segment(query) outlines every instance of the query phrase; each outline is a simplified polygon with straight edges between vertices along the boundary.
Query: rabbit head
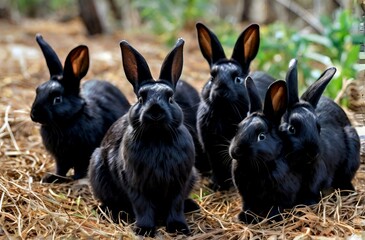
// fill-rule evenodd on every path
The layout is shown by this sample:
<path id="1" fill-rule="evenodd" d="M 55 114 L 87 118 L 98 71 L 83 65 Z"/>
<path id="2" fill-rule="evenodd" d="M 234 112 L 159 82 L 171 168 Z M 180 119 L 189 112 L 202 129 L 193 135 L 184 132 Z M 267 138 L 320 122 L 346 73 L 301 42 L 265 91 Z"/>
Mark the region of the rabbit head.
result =
<path id="1" fill-rule="evenodd" d="M 87 46 L 81 45 L 73 49 L 68 55 L 65 61 L 64 69 L 57 55 L 50 45 L 45 41 L 41 35 L 37 34 L 36 39 L 44 55 L 50 74 L 50 79 L 37 87 L 36 92 L 36 96 L 31 109 L 31 118 L 34 122 L 38 122 L 45 125 L 55 123 L 71 120 L 79 112 L 83 109 L 85 102 L 80 96 L 80 81 L 87 73 L 89 66 L 89 54 Z"/>
<path id="2" fill-rule="evenodd" d="M 299 100 L 298 93 L 297 62 L 295 59 L 291 61 L 286 78 L 289 96 L 289 101 L 287 113 L 284 115 L 283 122 L 280 127 L 280 132 L 282 133 L 287 149 L 288 157 L 291 159 L 297 159 L 299 162 L 302 157 L 308 160 L 312 159 L 314 160 L 318 155 L 320 151 L 320 137 L 321 129 L 315 109 L 327 85 L 335 74 L 336 70 L 334 67 L 328 69 L 320 76 L 318 80 L 311 85 L 302 95 Z"/>
<path id="3" fill-rule="evenodd" d="M 205 85 L 202 91 L 202 96 L 203 100 L 216 103 L 223 102 L 243 101 L 247 102 L 246 91 L 244 85 L 244 80 L 249 73 L 250 63 L 255 58 L 259 48 L 259 44 L 260 40 L 259 35 L 259 25 L 253 24 L 247 27 L 239 36 L 235 44 L 231 58 L 229 60 L 226 56 L 222 46 L 217 37 L 211 30 L 201 23 L 196 24 L 199 45 L 203 56 L 207 61 L 210 67 L 210 72 L 211 76 L 209 80 Z"/>
<path id="4" fill-rule="evenodd" d="M 126 41 L 122 41 L 120 44 L 122 54 L 123 64 L 126 76 L 128 80 L 132 85 L 138 100 L 136 104 L 131 107 L 129 115 L 130 121 L 133 127 L 143 127 L 144 130 L 148 130 L 150 127 L 154 129 L 159 128 L 167 128 L 172 129 L 182 124 L 183 120 L 183 114 L 181 109 L 174 99 L 174 93 L 176 85 L 182 72 L 183 62 L 183 51 L 184 39 L 179 39 L 174 48 L 166 57 L 162 65 L 159 79 L 154 81 L 147 63 L 143 56 Z"/>
<path id="5" fill-rule="evenodd" d="M 277 127 L 279 126 L 281 117 L 285 113 L 287 105 L 287 91 L 285 81 L 279 80 L 271 84 L 266 95 L 263 108 L 257 89 L 251 77 L 247 77 L 245 82 L 249 97 L 250 102 L 249 107 L 249 115 L 238 125 L 238 129 L 236 135 L 232 140 L 229 149 L 230 156 L 240 165 L 259 166 L 260 161 L 264 161 L 265 166 L 266 165 L 276 160 L 282 151 L 282 143 L 277 133 Z M 249 171 L 250 171 L 250 168 L 245 168 Z"/>

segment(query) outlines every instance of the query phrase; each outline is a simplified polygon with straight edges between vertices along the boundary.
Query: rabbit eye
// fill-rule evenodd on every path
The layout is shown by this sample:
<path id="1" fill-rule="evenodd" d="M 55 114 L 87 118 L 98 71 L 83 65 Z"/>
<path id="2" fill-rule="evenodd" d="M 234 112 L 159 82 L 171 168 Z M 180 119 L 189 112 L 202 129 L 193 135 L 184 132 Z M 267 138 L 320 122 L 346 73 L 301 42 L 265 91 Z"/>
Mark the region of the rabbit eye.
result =
<path id="1" fill-rule="evenodd" d="M 56 96 L 53 100 L 53 104 L 55 105 L 61 103 L 62 101 L 62 96 Z"/>
<path id="2" fill-rule="evenodd" d="M 243 84 L 244 80 L 244 79 L 240 77 L 236 77 L 235 79 L 235 83 L 238 84 Z"/>
<path id="3" fill-rule="evenodd" d="M 296 133 L 296 130 L 294 126 L 290 125 L 289 124 L 288 129 L 289 133 L 294 134 Z"/>
<path id="4" fill-rule="evenodd" d="M 258 136 L 258 140 L 257 138 L 258 141 L 262 141 L 266 139 L 266 137 L 265 133 L 260 133 Z"/>

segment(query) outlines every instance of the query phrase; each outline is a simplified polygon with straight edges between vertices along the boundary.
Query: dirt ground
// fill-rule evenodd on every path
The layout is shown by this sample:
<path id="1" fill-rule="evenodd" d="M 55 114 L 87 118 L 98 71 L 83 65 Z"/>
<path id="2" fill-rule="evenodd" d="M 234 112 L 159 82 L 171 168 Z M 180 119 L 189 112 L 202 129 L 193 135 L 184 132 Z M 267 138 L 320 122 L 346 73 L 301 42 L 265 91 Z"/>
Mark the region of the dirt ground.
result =
<path id="1" fill-rule="evenodd" d="M 151 69 L 153 75 L 157 78 L 162 61 L 170 49 L 158 37 L 138 31 L 128 32 L 118 31 L 112 34 L 92 37 L 87 37 L 81 23 L 77 19 L 67 23 L 37 20 L 25 20 L 18 24 L 0 22 L 0 239 L 57 239 L 102 238 L 135 239 L 132 229 L 133 225 L 114 224 L 107 216 L 102 216 L 95 211 L 99 203 L 92 196 L 85 179 L 69 184 L 40 184 L 41 177 L 47 172 L 54 172 L 54 162 L 44 148 L 39 135 L 39 126 L 30 120 L 29 113 L 35 94 L 35 87 L 50 78 L 43 56 L 35 40 L 35 33 L 41 33 L 46 41 L 55 49 L 62 62 L 71 49 L 80 44 L 85 44 L 89 47 L 91 63 L 88 73 L 84 79 L 96 78 L 108 80 L 120 88 L 132 103 L 136 100 L 123 71 L 119 43 L 124 38 L 145 57 Z M 266 220 L 256 225 L 245 225 L 237 222 L 234 217 L 239 213 L 241 205 L 239 195 L 234 191 L 223 193 L 214 193 L 202 183 L 193 193 L 202 209 L 198 213 L 187 214 L 187 219 L 193 234 L 188 239 L 313 239 L 340 239 L 351 236 L 355 239 L 365 238 L 365 167 L 363 161 L 354 181 L 357 192 L 343 198 L 336 193 L 314 206 L 307 207 L 299 206 L 291 211 L 283 222 L 271 223 Z M 197 44 L 195 30 L 185 31 L 180 35 L 186 40 L 184 50 L 184 67 L 182 77 L 200 90 L 209 75 L 208 65 L 203 58 Z M 160 228 L 156 239 L 183 239 L 187 237 L 170 235 Z"/>

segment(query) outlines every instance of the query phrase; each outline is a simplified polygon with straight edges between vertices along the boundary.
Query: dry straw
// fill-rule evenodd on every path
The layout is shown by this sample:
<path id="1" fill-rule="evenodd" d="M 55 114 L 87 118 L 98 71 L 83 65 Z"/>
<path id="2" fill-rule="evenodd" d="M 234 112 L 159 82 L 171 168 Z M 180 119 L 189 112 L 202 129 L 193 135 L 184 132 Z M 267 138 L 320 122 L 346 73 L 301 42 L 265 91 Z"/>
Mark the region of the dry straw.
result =
<path id="1" fill-rule="evenodd" d="M 38 127 L 29 120 L 28 110 L 15 110 L 9 106 L 5 106 L 2 115 L 0 138 L 0 236 L 10 239 L 24 239 L 43 238 L 70 239 L 101 238 L 136 239 L 133 230 L 133 224 L 129 225 L 123 223 L 117 224 L 112 222 L 106 213 L 101 212 L 98 208 L 98 203 L 93 197 L 89 188 L 87 178 L 68 184 L 40 184 L 40 178 L 45 172 L 53 170 L 53 162 L 43 147 L 38 132 Z M 338 191 L 325 198 L 318 204 L 313 206 L 298 206 L 284 214 L 284 221 L 271 223 L 268 219 L 254 225 L 247 225 L 239 223 L 235 217 L 240 210 L 241 202 L 239 195 L 234 191 L 222 193 L 215 193 L 208 189 L 203 181 L 195 190 L 193 196 L 201 206 L 200 211 L 187 214 L 187 219 L 193 233 L 188 239 L 315 239 L 355 237 L 364 237 L 365 223 L 365 194 L 363 184 L 363 179 L 356 179 L 355 183 L 359 191 L 342 197 Z M 175 235 L 170 235 L 161 227 L 158 231 L 157 239 L 185 239 L 185 236 Z M 362 165 L 359 175 L 363 169 Z"/>
<path id="2" fill-rule="evenodd" d="M 93 198 L 86 179 L 67 184 L 41 184 L 40 179 L 45 173 L 54 171 L 54 162 L 44 148 L 39 135 L 39 127 L 29 119 L 29 109 L 34 96 L 34 87 L 48 77 L 45 63 L 34 41 L 34 34 L 40 31 L 53 37 L 49 42 L 58 43 L 55 47 L 62 57 L 78 42 L 86 42 L 92 49 L 92 56 L 97 55 L 98 48 L 102 53 L 111 53 L 113 65 L 92 59 L 91 75 L 102 75 L 118 83 L 120 88 L 126 93 L 125 79 L 121 80 L 120 53 L 116 47 L 111 50 L 111 42 L 116 43 L 127 36 L 112 36 L 89 40 L 83 37 L 81 24 L 66 24 L 46 23 L 42 22 L 31 22 L 17 27 L 11 26 L 13 36 L 7 40 L 17 42 L 17 45 L 2 41 L 4 54 L 0 54 L 0 96 L 0 239 L 138 239 L 133 232 L 133 224 L 129 225 L 123 223 L 117 224 L 112 222 L 106 213 L 101 212 L 98 208 L 98 202 Z M 200 211 L 186 215 L 192 234 L 188 239 L 271 239 L 294 239 L 298 240 L 317 239 L 342 239 L 348 237 L 355 239 L 365 238 L 365 168 L 363 162 L 354 181 L 357 192 L 342 197 L 336 191 L 314 206 L 299 206 L 285 213 L 283 221 L 273 223 L 266 219 L 255 225 L 240 224 L 236 219 L 241 207 L 240 196 L 234 191 L 223 193 L 216 193 L 207 188 L 204 180 L 195 190 L 193 196 L 201 207 Z M 193 79 L 201 83 L 206 80 L 207 72 L 202 70 L 201 55 L 198 48 L 186 45 L 190 55 L 184 66 L 184 73 L 187 80 Z M 162 54 L 157 54 L 162 45 L 147 46 L 145 35 L 142 43 L 152 52 L 145 57 L 149 60 L 165 56 L 167 50 Z M 186 236 L 168 234 L 160 227 L 156 239 L 187 239 Z M 22 54 L 20 59 L 12 55 L 20 45 L 19 51 L 28 50 L 27 46 L 32 46 L 34 51 L 39 53 L 37 56 Z M 159 71 L 161 61 L 157 59 L 150 67 L 154 73 Z M 186 43 L 196 43 L 195 35 L 191 35 L 191 39 L 186 39 Z M 59 41 L 59 30 L 66 36 L 64 41 Z M 138 46 L 139 38 L 130 38 Z M 56 28 L 58 34 L 52 34 Z M 200 55 L 193 58 L 193 54 Z"/>

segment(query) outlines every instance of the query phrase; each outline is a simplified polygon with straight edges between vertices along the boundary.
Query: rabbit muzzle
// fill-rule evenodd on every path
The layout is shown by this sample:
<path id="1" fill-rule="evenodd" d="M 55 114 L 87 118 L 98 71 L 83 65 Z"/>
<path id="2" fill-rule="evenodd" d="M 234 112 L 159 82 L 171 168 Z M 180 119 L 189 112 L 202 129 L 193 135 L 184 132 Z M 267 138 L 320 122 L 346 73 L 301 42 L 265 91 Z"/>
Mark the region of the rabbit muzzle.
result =
<path id="1" fill-rule="evenodd" d="M 231 158 L 236 160 L 239 159 L 243 157 L 243 152 L 239 146 L 231 146 L 229 149 L 229 153 L 231 157 Z"/>
<path id="2" fill-rule="evenodd" d="M 42 124 L 45 124 L 49 122 L 50 121 L 50 117 L 48 111 L 43 108 L 39 106 L 33 106 L 31 110 L 30 115 L 32 121 L 35 122 Z"/>
<path id="3" fill-rule="evenodd" d="M 158 123 L 156 122 L 163 122 L 166 118 L 166 112 L 161 105 L 154 103 L 156 104 L 153 104 L 148 108 L 143 116 L 143 120 L 145 121 Z"/>

